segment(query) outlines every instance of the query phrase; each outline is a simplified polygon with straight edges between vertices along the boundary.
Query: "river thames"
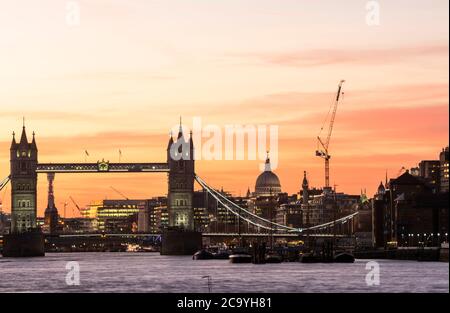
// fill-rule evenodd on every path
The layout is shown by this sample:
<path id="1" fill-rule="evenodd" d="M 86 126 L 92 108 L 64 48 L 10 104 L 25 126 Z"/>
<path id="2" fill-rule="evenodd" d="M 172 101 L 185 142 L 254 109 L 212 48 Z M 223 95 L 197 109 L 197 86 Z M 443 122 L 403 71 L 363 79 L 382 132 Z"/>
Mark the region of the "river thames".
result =
<path id="1" fill-rule="evenodd" d="M 256 265 L 250 264 L 232 264 L 225 260 L 212 260 L 194 261 L 190 256 L 161 256 L 157 253 L 47 253 L 45 257 L 35 258 L 0 258 L 0 292 L 208 292 L 208 279 L 204 276 L 209 276 L 211 280 L 211 292 L 218 292 L 334 292 L 449 292 L 449 263 L 388 260 L 378 260 L 380 272 L 380 285 L 367 286 L 366 277 L 369 271 L 366 267 L 368 260 L 358 260 L 352 264 L 304 264 L 295 262 L 289 263 Z M 66 264 L 71 261 L 77 261 L 80 267 L 80 285 L 70 286 L 66 284 L 67 269 Z"/>

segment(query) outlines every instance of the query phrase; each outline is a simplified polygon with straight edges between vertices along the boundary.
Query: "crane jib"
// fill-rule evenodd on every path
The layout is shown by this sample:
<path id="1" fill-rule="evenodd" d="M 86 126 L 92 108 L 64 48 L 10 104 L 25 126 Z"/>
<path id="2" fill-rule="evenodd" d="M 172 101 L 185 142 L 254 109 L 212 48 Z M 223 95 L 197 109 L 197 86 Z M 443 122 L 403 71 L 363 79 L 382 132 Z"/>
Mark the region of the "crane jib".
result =
<path id="1" fill-rule="evenodd" d="M 336 101 L 339 101 L 339 99 L 341 91 L 342 86 L 340 85 L 339 85 L 337 94 Z"/>

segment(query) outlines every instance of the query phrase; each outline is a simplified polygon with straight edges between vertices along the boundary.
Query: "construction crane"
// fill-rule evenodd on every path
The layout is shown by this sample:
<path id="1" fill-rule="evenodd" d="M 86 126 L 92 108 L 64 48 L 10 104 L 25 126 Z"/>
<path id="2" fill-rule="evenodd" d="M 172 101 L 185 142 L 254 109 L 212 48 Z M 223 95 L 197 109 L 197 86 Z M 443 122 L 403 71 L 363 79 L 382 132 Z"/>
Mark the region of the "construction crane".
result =
<path id="1" fill-rule="evenodd" d="M 328 150 L 331 137 L 336 113 L 339 100 L 341 94 L 342 86 L 345 80 L 341 80 L 338 85 L 338 89 L 335 101 L 334 100 L 333 108 L 328 129 L 328 133 L 324 141 L 320 137 L 320 133 L 317 137 L 318 141 L 318 148 L 316 151 L 316 155 L 324 159 L 325 161 L 325 187 L 328 188 L 330 187 L 329 176 L 329 161 L 331 157 Z M 322 132 L 325 122 L 321 129 Z M 330 110 L 328 113 L 329 114 Z"/>
<path id="2" fill-rule="evenodd" d="M 72 196 L 69 196 L 70 199 L 75 206 L 78 210 L 81 215 L 82 213 L 81 209 L 73 198 Z"/>
<path id="3" fill-rule="evenodd" d="M 112 186 L 110 186 L 110 188 L 123 197 L 127 200 L 129 200 L 129 198 L 127 197 L 122 193 L 118 190 L 116 189 Z"/>

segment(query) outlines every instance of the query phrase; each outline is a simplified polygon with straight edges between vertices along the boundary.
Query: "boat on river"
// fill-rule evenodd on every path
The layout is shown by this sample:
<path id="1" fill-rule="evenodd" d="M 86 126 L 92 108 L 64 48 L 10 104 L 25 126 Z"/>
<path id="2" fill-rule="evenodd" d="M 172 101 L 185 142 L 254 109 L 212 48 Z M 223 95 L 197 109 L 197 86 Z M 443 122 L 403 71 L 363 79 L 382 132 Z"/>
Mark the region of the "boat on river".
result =
<path id="1" fill-rule="evenodd" d="M 210 252 L 204 249 L 198 251 L 192 256 L 193 260 L 207 260 L 214 259 L 214 255 Z"/>
<path id="2" fill-rule="evenodd" d="M 334 256 L 333 261 L 335 263 L 353 263 L 355 262 L 355 258 L 353 255 L 353 254 L 346 252 L 341 252 L 343 253 L 339 253 Z"/>
<path id="3" fill-rule="evenodd" d="M 229 259 L 230 253 L 227 251 L 220 251 L 216 253 L 213 253 L 213 258 L 216 259 L 222 260 L 227 259 Z"/>
<path id="4" fill-rule="evenodd" d="M 246 253 L 238 253 L 234 254 L 231 254 L 229 257 L 230 262 L 233 263 L 251 263 L 252 261 L 252 257 L 250 254 Z"/>
<path id="5" fill-rule="evenodd" d="M 282 258 L 278 253 L 272 252 L 270 252 L 266 254 L 265 258 L 265 262 L 268 263 L 280 263 L 282 262 Z"/>

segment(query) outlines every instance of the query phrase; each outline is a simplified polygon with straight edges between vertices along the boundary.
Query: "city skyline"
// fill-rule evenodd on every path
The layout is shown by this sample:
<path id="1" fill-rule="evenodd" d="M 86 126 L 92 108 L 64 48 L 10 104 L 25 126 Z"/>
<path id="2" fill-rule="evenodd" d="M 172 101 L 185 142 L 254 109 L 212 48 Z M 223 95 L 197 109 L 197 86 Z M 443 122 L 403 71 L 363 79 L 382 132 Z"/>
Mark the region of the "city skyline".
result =
<path id="1" fill-rule="evenodd" d="M 148 199 L 154 197 L 167 195 L 167 188 L 164 190 L 167 173 L 110 173 L 106 174 L 98 173 L 58 173 L 55 177 L 62 177 L 63 184 L 71 180 L 88 181 L 99 176 L 101 177 L 96 180 L 105 182 L 99 189 L 90 190 L 86 190 L 82 185 L 73 189 L 74 183 L 70 183 L 62 191 L 63 195 L 67 194 L 67 198 L 62 201 L 58 201 L 58 188 L 55 189 L 56 206 L 59 210 L 59 215 L 64 216 L 71 217 L 80 216 L 70 198 L 78 190 L 87 191 L 87 197 L 92 193 L 99 195 L 100 189 L 105 192 L 105 196 L 93 198 L 85 202 L 80 202 L 83 206 L 92 203 L 107 199 L 123 199 L 126 197 L 132 199 Z M 121 182 L 126 182 L 134 179 L 138 185 L 142 183 L 145 187 L 148 182 L 153 182 L 157 185 L 159 180 L 163 187 L 162 193 L 151 193 L 151 191 L 145 195 L 146 190 L 142 191 L 141 196 L 133 196 L 140 193 L 140 189 L 136 193 L 136 188 L 134 184 L 117 189 L 114 184 L 108 186 L 108 182 L 112 183 L 115 181 Z M 38 216 L 43 216 L 44 211 L 48 204 L 48 193 L 47 195 L 48 184 L 47 179 L 45 174 L 39 174 L 38 185 Z M 196 161 L 197 166 L 203 162 L 241 162 L 246 163 L 250 166 L 257 168 L 260 160 L 253 161 L 245 160 L 218 161 L 214 160 L 202 160 Z M 416 166 L 422 159 L 416 161 L 414 165 L 410 167 L 399 168 L 397 173 L 392 173 L 392 175 L 386 170 L 383 177 L 379 179 L 384 183 L 385 178 L 395 178 L 404 171 Z M 221 186 L 214 186 L 231 193 L 236 196 L 245 196 L 248 189 L 236 191 L 228 188 L 222 184 Z M 6 189 L 2 191 L 5 197 L 3 199 L 3 211 L 10 212 L 7 201 L 9 194 Z M 87 156 L 84 151 L 84 161 L 79 161 L 74 163 L 95 163 L 102 160 L 91 160 L 91 155 Z M 375 192 L 372 193 L 363 188 L 352 194 L 357 194 L 364 191 L 371 197 Z M 290 194 L 298 194 L 301 189 L 301 181 L 298 188 L 292 192 L 281 190 Z M 438 159 L 439 152 L 434 156 L 422 160 L 433 160 Z M 255 191 L 254 184 L 247 187 L 251 192 Z M 319 185 L 311 185 L 312 188 L 323 188 L 323 184 Z M 376 190 L 378 187 L 378 182 L 370 188 Z M 256 174 L 254 181 L 261 172 L 256 169 Z M 64 201 L 68 207 L 67 212 L 64 211 Z M 147 161 L 166 162 L 163 160 L 144 160 Z M 117 163 L 120 161 L 108 160 L 107 161 L 113 163 Z M 338 188 L 338 184 L 332 184 L 332 187 Z M 16 140 L 20 139 L 20 132 L 18 137 L 16 133 Z M 311 175 L 308 173 L 308 180 L 311 180 Z M 341 192 L 347 192 L 347 190 L 337 190 Z M 197 184 L 197 190 L 202 187 Z M 230 176 L 235 175 L 231 171 Z M 121 155 L 121 151 L 116 151 Z M 122 156 L 117 156 L 120 160 Z M 300 178 L 303 179 L 303 173 Z M 221 176 L 215 179 L 221 179 Z"/>
<path id="2" fill-rule="evenodd" d="M 279 165 L 276 171 L 281 180 L 282 190 L 291 194 L 299 191 L 304 169 L 308 172 L 311 186 L 323 187 L 323 160 L 315 156 L 316 137 L 334 95 L 337 82 L 344 77 L 347 81 L 343 101 L 338 110 L 331 146 L 331 184 L 338 184 L 337 190 L 358 194 L 363 187 L 372 195 L 388 170 L 389 177 L 394 177 L 402 166 L 410 169 L 423 159 L 436 159 L 441 149 L 448 144 L 448 1 L 439 1 L 382 3 L 381 24 L 372 28 L 365 24 L 365 2 L 354 1 L 342 10 L 334 1 L 319 5 L 289 1 L 281 8 L 271 1 L 241 3 L 231 2 L 198 3 L 194 1 L 176 2 L 176 10 L 160 2 L 81 2 L 80 26 L 69 27 L 64 22 L 65 7 L 44 0 L 41 4 L 7 3 L 0 13 L 0 24 L 1 48 L 5 56 L 0 61 L 1 102 L 0 165 L 1 179 L 9 174 L 9 150 L 12 130 L 20 135 L 22 116 L 26 117 L 28 136 L 35 130 L 40 162 L 84 162 L 84 151 L 89 150 L 89 162 L 103 159 L 118 162 L 118 150 L 123 151 L 122 162 L 148 162 L 165 160 L 169 128 L 176 123 L 180 114 L 188 124 L 194 116 L 201 116 L 205 122 L 223 126 L 227 124 L 274 124 L 279 126 Z M 166 174 L 80 175 L 63 175 L 55 177 L 56 204 L 60 211 L 70 194 L 83 206 L 90 200 L 119 197 L 109 186 L 113 186 L 131 198 L 146 198 L 167 193 Z M 244 195 L 248 187 L 253 191 L 260 161 L 198 161 L 197 172 L 213 186 Z M 41 174 L 38 180 L 38 214 L 42 215 L 46 205 L 46 178 Z M 2 201 L 9 212 L 10 189 Z M 179 31 L 180 24 L 186 29 L 187 37 Z M 231 18 L 237 21 L 232 25 L 224 20 Z M 102 45 L 95 45 L 99 37 Z M 341 33 L 334 30 L 338 24 Z"/>

